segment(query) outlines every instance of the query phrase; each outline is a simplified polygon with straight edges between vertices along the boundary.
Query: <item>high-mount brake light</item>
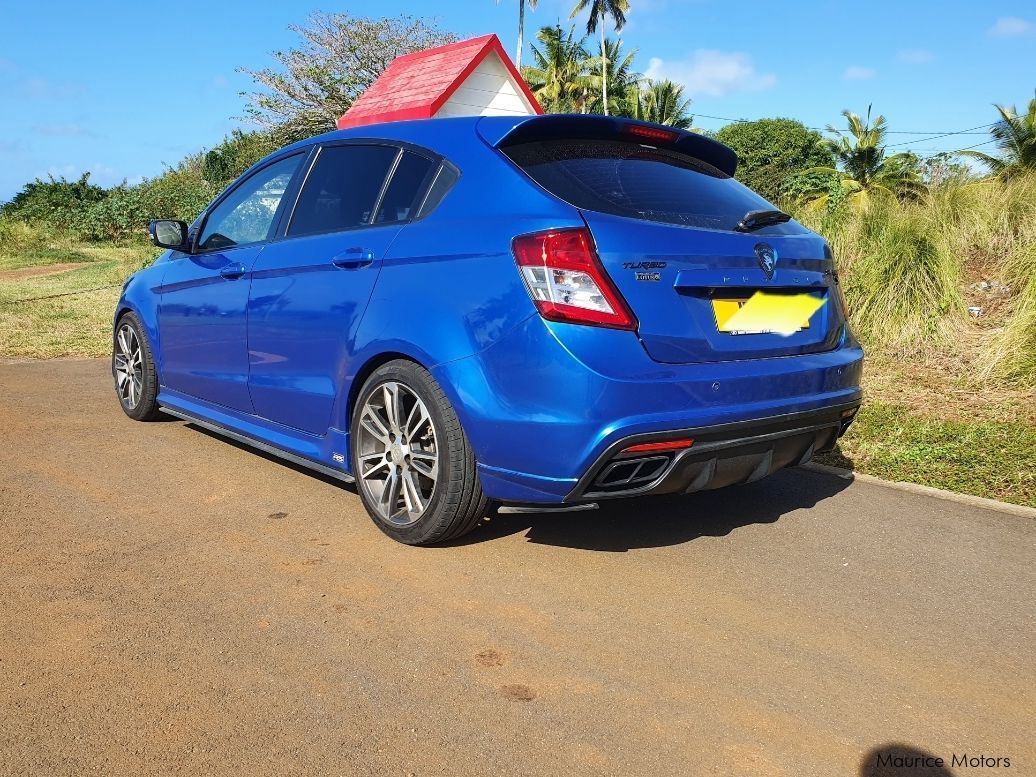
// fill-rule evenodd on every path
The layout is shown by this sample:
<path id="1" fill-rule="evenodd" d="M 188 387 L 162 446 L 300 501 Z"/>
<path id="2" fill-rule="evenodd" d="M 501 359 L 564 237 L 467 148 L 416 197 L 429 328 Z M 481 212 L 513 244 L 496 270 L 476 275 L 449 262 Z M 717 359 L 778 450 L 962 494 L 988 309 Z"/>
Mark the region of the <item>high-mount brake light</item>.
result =
<path id="1" fill-rule="evenodd" d="M 589 231 L 585 228 L 555 230 L 516 237 L 512 245 L 513 253 L 532 300 L 543 318 L 553 321 L 635 330 L 638 322 L 598 262 Z"/>
<path id="2" fill-rule="evenodd" d="M 627 125 L 624 130 L 625 134 L 644 139 L 667 143 L 672 143 L 679 137 L 678 133 L 647 126 L 632 124 L 634 125 Z"/>
<path id="3" fill-rule="evenodd" d="M 682 440 L 677 440 L 647 443 L 637 444 L 624 449 L 621 453 L 659 452 L 674 451 L 689 448 L 694 444 L 694 439 L 684 439 Z"/>

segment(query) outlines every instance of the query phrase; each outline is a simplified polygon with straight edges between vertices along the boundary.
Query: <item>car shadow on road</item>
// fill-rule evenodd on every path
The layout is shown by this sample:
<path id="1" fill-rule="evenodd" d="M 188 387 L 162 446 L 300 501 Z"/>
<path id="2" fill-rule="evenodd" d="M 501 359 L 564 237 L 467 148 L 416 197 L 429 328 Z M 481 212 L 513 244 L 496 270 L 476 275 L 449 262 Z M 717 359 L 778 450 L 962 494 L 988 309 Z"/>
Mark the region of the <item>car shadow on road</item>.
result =
<path id="1" fill-rule="evenodd" d="M 565 513 L 547 512 L 499 513 L 489 516 L 474 532 L 448 545 L 464 545 L 489 541 L 525 531 L 529 542 L 596 551 L 623 552 L 633 549 L 678 545 L 703 537 L 724 536 L 743 526 L 773 523 L 790 512 L 811 507 L 845 489 L 852 479 L 801 469 L 784 470 L 756 483 L 683 496 L 616 500 L 601 503 L 599 509 Z"/>
<path id="2" fill-rule="evenodd" d="M 954 773 L 946 764 L 947 759 L 913 746 L 900 743 L 889 743 L 873 748 L 867 752 L 861 761 L 859 769 L 859 777 L 954 777 Z"/>

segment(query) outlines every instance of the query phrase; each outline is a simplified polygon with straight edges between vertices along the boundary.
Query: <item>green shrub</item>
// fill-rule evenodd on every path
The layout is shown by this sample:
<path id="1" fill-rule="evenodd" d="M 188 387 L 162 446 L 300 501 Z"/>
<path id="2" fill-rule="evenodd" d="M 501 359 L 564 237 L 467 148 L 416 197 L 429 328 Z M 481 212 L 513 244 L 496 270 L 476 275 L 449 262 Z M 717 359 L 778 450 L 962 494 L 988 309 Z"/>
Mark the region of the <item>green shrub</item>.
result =
<path id="1" fill-rule="evenodd" d="M 715 133 L 714 138 L 731 147 L 738 155 L 739 161 L 736 178 L 768 199 L 775 202 L 795 192 L 796 183 L 792 183 L 787 179 L 810 168 L 834 166 L 834 158 L 830 150 L 822 145 L 822 136 L 795 120 L 784 118 L 772 118 L 726 125 Z M 790 183 L 792 190 L 786 190 Z"/>
<path id="2" fill-rule="evenodd" d="M 84 173 L 79 179 L 72 181 L 50 177 L 45 181 L 38 178 L 24 186 L 3 208 L 3 216 L 31 223 L 40 223 L 59 230 L 72 230 L 80 211 L 107 198 L 108 191 L 89 182 L 89 173 Z"/>
<path id="3" fill-rule="evenodd" d="M 277 146 L 271 135 L 265 132 L 246 132 L 236 129 L 217 146 L 205 153 L 202 164 L 202 175 L 215 191 L 221 191 L 254 163 L 277 150 Z"/>

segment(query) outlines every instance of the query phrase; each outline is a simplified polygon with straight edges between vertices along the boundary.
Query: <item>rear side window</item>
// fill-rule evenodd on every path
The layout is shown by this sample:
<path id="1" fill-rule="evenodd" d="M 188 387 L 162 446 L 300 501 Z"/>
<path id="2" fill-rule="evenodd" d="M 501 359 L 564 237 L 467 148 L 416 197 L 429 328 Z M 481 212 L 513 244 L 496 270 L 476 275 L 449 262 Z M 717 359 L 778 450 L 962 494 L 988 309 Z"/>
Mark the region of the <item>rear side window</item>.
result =
<path id="1" fill-rule="evenodd" d="M 406 151 L 403 155 L 393 175 L 373 223 L 382 224 L 405 221 L 413 217 L 415 208 L 419 205 L 418 199 L 424 192 L 437 164 L 422 156 Z"/>
<path id="2" fill-rule="evenodd" d="M 766 200 L 713 166 L 675 150 L 654 147 L 630 141 L 562 139 L 519 144 L 501 149 L 509 158 L 547 191 L 579 208 L 646 220 L 730 231 L 748 211 L 774 208 Z M 786 224 L 780 229 L 791 231 Z"/>
<path id="3" fill-rule="evenodd" d="M 389 170 L 399 150 L 389 146 L 342 145 L 323 148 L 307 178 L 294 210 L 287 232 L 292 237 L 345 230 L 368 224 Z"/>

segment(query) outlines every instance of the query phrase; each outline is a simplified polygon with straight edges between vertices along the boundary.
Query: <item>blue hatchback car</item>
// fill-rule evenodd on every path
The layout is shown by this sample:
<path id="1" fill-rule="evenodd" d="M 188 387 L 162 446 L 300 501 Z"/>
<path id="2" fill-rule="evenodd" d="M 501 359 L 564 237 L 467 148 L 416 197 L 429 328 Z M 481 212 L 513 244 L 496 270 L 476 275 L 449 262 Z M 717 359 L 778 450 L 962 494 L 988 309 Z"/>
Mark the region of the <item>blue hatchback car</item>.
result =
<path id="1" fill-rule="evenodd" d="M 126 282 L 114 319 L 113 373 L 119 402 L 131 419 L 146 420 L 165 412 L 357 485 L 359 497 L 379 528 L 404 544 L 427 544 L 455 538 L 474 528 L 492 504 L 572 505 L 622 497 L 685 493 L 750 482 L 832 447 L 859 409 L 863 352 L 851 334 L 832 256 L 826 243 L 732 178 L 737 158 L 729 148 L 698 134 L 620 118 L 550 115 L 440 119 L 366 126 L 319 136 L 284 148 L 250 168 L 191 225 L 171 220 L 151 222 L 151 236 L 167 253 Z M 726 320 L 759 290 L 772 299 L 813 296 L 820 307 L 791 332 L 729 326 Z"/>

